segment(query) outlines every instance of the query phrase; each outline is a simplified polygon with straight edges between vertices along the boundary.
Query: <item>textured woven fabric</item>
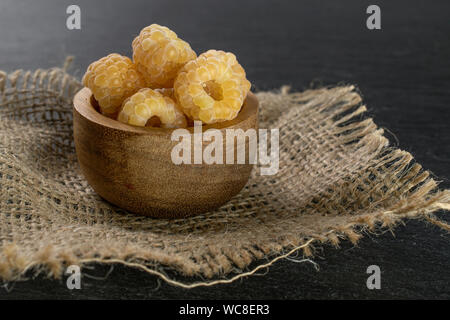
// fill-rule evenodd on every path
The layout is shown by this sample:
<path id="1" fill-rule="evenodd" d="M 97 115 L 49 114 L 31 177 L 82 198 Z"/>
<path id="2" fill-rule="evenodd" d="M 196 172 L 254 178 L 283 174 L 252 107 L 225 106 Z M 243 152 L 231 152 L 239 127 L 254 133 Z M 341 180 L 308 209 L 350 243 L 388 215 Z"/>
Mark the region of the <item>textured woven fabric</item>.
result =
<path id="1" fill-rule="evenodd" d="M 235 279 L 241 275 L 247 275 L 299 249 L 307 256 L 313 255 L 315 247 L 327 242 L 337 245 L 344 238 L 356 243 L 363 233 L 378 227 L 389 228 L 404 218 L 426 218 L 448 228 L 445 223 L 434 220 L 431 213 L 439 209 L 450 209 L 450 191 L 438 191 L 437 184 L 409 153 L 392 147 L 372 120 L 364 115 L 366 109 L 353 85 L 291 93 L 284 89 L 276 92 L 260 92 L 256 94 L 260 102 L 260 128 L 280 129 L 280 170 L 275 176 L 263 176 L 255 169 L 246 187 L 228 203 L 218 210 L 186 219 L 172 220 L 156 219 L 129 214 L 102 200 L 85 181 L 77 163 L 72 134 L 72 97 L 81 87 L 80 82 L 59 68 L 30 72 L 18 71 L 8 74 L 0 72 L 0 278 L 7 280 L 21 279 L 29 272 L 42 272 L 55 277 L 61 276 L 67 265 L 93 262 L 120 263 L 140 268 L 175 284 L 189 286 L 172 280 L 163 271 L 171 268 L 186 276 L 198 275 L 211 280 L 191 285 L 207 285 Z"/>

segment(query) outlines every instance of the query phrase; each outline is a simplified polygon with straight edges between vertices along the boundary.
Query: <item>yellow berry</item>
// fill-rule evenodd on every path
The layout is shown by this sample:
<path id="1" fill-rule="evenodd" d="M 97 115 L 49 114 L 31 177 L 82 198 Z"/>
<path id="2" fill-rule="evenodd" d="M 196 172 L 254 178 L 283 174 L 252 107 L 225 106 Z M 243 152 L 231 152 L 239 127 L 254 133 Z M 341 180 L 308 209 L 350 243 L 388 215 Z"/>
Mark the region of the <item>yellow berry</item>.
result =
<path id="1" fill-rule="evenodd" d="M 163 88 L 159 89 L 156 89 L 154 90 L 160 93 L 165 97 L 168 97 L 172 99 L 173 100 L 175 100 L 174 92 L 173 88 Z"/>
<path id="2" fill-rule="evenodd" d="M 212 123 L 234 119 L 239 112 L 247 95 L 251 86 L 250 82 L 246 79 L 246 75 L 244 70 L 237 60 L 234 54 L 215 50 L 210 50 L 199 56 L 194 60 L 188 62 L 180 70 L 174 82 L 174 89 L 175 95 L 184 113 L 190 118 L 194 120 L 200 120 L 205 123 Z"/>
<path id="3" fill-rule="evenodd" d="M 174 80 L 180 68 L 189 61 L 196 58 L 196 53 L 193 51 L 188 43 L 178 38 L 176 34 L 166 27 L 154 24 L 142 29 L 139 35 L 134 39 L 132 44 L 133 50 L 133 59 L 137 68 L 144 76 L 148 87 L 153 88 L 168 88 L 173 87 Z"/>
<path id="4" fill-rule="evenodd" d="M 100 110 L 103 114 L 110 115 L 116 114 L 124 100 L 146 85 L 142 76 L 136 69 L 131 60 L 127 57 L 116 54 L 111 54 L 90 64 L 84 76 L 82 81 L 85 86 L 90 88 L 95 98 L 99 104 Z"/>
<path id="5" fill-rule="evenodd" d="M 187 120 L 182 111 L 173 99 L 173 89 L 158 89 L 154 90 L 149 88 L 144 88 L 125 100 L 119 113 L 117 119 L 118 121 L 132 125 L 139 126 L 153 126 L 150 120 L 154 117 L 158 118 L 162 128 L 178 128 L 187 126 Z"/>

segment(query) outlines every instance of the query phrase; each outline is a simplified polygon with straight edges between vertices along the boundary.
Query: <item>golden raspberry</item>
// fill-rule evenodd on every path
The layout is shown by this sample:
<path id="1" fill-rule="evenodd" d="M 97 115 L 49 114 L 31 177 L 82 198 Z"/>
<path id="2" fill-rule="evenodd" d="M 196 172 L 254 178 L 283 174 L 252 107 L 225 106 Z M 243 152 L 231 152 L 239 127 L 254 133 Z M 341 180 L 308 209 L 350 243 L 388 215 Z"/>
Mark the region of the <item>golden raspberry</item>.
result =
<path id="1" fill-rule="evenodd" d="M 142 76 L 136 69 L 131 60 L 127 57 L 113 53 L 90 64 L 84 76 L 82 81 L 85 86 L 91 89 L 95 98 L 98 102 L 100 110 L 103 114 L 110 115 L 116 114 L 124 100 L 146 85 Z"/>
<path id="2" fill-rule="evenodd" d="M 187 62 L 196 58 L 196 53 L 193 51 L 188 43 L 178 38 L 176 34 L 166 27 L 154 24 L 142 29 L 139 35 L 132 41 L 133 53 L 133 60 L 136 65 L 138 70 L 144 75 L 148 87 L 155 88 L 168 88 L 173 87 L 173 82 L 180 68 Z"/>
<path id="3" fill-rule="evenodd" d="M 250 82 L 246 79 L 246 75 L 242 66 L 238 63 L 234 54 L 222 51 L 210 50 L 200 55 L 197 59 L 189 62 L 181 69 L 174 83 L 174 89 L 176 97 L 185 114 L 190 118 L 194 120 L 200 120 L 207 124 L 234 119 L 240 111 L 247 94 L 251 86 Z"/>
<path id="4" fill-rule="evenodd" d="M 158 90 L 153 90 L 149 88 L 144 88 L 125 100 L 119 113 L 117 120 L 124 123 L 137 126 L 159 126 L 167 128 L 178 128 L 187 126 L 187 121 L 185 116 L 171 97 L 172 93 L 170 89 Z"/>

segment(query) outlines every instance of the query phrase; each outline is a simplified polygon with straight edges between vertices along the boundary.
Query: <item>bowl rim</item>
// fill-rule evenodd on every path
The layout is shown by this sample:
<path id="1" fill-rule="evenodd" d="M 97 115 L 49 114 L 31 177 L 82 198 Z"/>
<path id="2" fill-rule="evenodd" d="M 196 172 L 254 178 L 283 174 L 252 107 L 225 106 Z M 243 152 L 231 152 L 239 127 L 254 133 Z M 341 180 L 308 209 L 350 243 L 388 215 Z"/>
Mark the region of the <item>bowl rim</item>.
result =
<path id="1" fill-rule="evenodd" d="M 91 89 L 84 87 L 76 93 L 73 100 L 73 107 L 76 112 L 89 121 L 105 127 L 131 133 L 148 134 L 170 134 L 175 130 L 180 128 L 139 127 L 123 123 L 108 117 L 102 114 L 95 109 L 91 102 L 92 94 Z M 253 115 L 258 115 L 258 110 L 259 102 L 255 95 L 249 91 L 242 107 L 236 118 L 231 120 L 212 124 L 205 124 L 202 126 L 202 130 L 214 129 L 223 130 L 235 127 L 240 128 L 243 122 L 249 119 Z M 190 133 L 194 132 L 194 127 L 188 127 L 186 128 Z"/>

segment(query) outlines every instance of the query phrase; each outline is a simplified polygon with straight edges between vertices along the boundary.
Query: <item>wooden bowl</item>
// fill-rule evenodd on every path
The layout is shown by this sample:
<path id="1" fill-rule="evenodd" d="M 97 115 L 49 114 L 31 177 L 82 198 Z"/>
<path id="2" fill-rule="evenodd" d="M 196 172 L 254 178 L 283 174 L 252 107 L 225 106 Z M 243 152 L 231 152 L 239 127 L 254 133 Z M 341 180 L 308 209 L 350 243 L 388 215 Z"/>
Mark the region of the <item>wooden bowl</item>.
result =
<path id="1" fill-rule="evenodd" d="M 75 146 L 79 164 L 85 177 L 94 190 L 102 197 L 111 203 L 130 212 L 155 217 L 176 218 L 189 216 L 212 210 L 221 206 L 242 189 L 248 180 L 252 168 L 252 164 L 173 164 L 171 156 L 172 148 L 180 142 L 170 140 L 173 129 L 137 127 L 124 124 L 100 114 L 94 107 L 95 103 L 91 91 L 87 88 L 83 88 L 74 96 L 73 121 Z M 204 125 L 202 131 L 212 128 L 220 130 L 225 138 L 225 129 L 258 129 L 258 101 L 253 94 L 249 93 L 238 116 L 233 120 L 211 125 Z M 188 128 L 192 138 L 194 128 Z M 203 141 L 203 149 L 209 144 Z"/>

